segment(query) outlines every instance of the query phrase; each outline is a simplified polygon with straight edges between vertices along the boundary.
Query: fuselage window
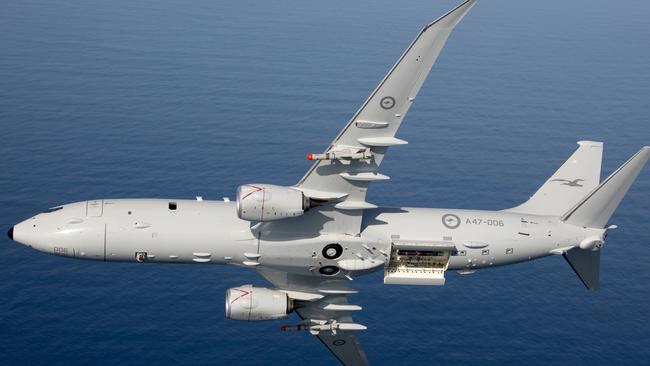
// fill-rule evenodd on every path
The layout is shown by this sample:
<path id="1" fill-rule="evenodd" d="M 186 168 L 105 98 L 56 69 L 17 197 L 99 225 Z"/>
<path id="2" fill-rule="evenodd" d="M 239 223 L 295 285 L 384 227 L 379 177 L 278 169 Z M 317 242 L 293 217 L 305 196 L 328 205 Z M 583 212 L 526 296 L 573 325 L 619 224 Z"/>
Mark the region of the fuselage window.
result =
<path id="1" fill-rule="evenodd" d="M 177 203 L 175 202 L 169 202 L 169 205 L 168 203 L 169 210 L 176 210 L 177 208 Z"/>

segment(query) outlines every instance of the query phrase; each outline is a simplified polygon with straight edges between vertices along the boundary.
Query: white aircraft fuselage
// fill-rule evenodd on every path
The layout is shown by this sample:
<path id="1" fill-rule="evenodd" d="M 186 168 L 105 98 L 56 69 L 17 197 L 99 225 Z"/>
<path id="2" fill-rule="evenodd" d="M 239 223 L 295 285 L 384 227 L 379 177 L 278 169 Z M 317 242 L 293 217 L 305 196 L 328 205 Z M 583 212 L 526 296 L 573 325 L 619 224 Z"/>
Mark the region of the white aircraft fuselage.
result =
<path id="1" fill-rule="evenodd" d="M 136 199 L 104 199 L 69 204 L 41 213 L 18 224 L 13 229 L 12 238 L 27 246 L 46 253 L 73 258 L 106 261 L 166 263 L 229 264 L 251 267 L 268 267 L 296 273 L 325 276 L 314 270 L 327 265 L 334 265 L 343 260 L 377 261 L 378 265 L 358 271 L 351 271 L 351 275 L 384 269 L 386 253 L 390 253 L 392 241 L 461 243 L 450 257 L 447 269 L 463 271 L 510 264 L 562 253 L 562 248 L 578 246 L 587 239 L 597 237 L 602 240 L 606 229 L 583 228 L 568 224 L 555 217 L 496 211 L 419 208 L 380 208 L 364 211 L 364 228 L 360 235 L 328 234 L 313 236 L 311 232 L 300 232 L 300 225 L 292 225 L 295 230 L 278 232 L 272 229 L 276 222 L 264 223 L 257 228 L 237 216 L 235 202 L 191 200 Z M 320 250 L 328 243 L 341 243 L 344 248 L 343 254 L 335 260 L 324 258 Z M 283 219 L 299 223 L 304 217 Z"/>
<path id="2" fill-rule="evenodd" d="M 516 207 L 499 211 L 415 208 L 380 208 L 365 199 L 370 182 L 388 181 L 389 177 L 380 173 L 380 166 L 389 149 L 408 143 L 396 137 L 398 130 L 453 29 L 475 4 L 477 0 L 465 0 L 456 7 L 423 28 L 368 98 L 324 151 L 306 155 L 314 164 L 295 185 L 242 184 L 234 201 L 139 199 L 104 199 L 74 203 L 53 208 L 15 225 L 8 233 L 13 240 L 46 253 L 80 259 L 142 263 L 230 264 L 255 269 L 271 283 L 272 288 L 241 285 L 227 290 L 224 309 L 228 318 L 246 321 L 280 319 L 295 311 L 301 319 L 299 324 L 284 326 L 282 330 L 305 330 L 316 336 L 340 362 L 346 365 L 367 365 L 368 361 L 356 335 L 367 326 L 355 322 L 353 314 L 363 308 L 349 302 L 348 295 L 358 292 L 349 286 L 353 277 L 384 270 L 384 284 L 423 285 L 445 285 L 445 271 L 456 270 L 462 273 L 536 259 L 553 254 L 562 255 L 587 288 L 598 288 L 601 251 L 612 215 L 650 156 L 650 147 L 645 146 L 607 178 L 601 181 L 602 141 L 580 141 L 574 153 L 527 201 Z M 418 161 L 413 169 L 424 169 Z"/>

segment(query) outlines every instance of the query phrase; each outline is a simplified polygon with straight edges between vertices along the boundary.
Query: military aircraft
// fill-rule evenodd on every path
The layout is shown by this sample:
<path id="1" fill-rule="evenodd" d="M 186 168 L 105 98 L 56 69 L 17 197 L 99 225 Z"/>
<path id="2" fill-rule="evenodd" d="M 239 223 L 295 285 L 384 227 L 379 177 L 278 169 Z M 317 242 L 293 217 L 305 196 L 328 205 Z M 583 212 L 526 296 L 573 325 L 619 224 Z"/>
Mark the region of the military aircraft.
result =
<path id="1" fill-rule="evenodd" d="M 314 164 L 297 184 L 287 187 L 265 184 L 243 184 L 236 191 L 236 201 L 134 199 L 100 199 L 74 203 L 51 208 L 14 226 L 8 233 L 10 238 L 29 247 L 48 253 L 77 259 L 159 263 L 229 264 L 256 270 L 273 285 L 269 289 L 244 285 L 230 288 L 225 295 L 225 313 L 229 319 L 252 321 L 282 318 L 295 311 L 302 321 L 281 328 L 286 331 L 305 331 L 315 335 L 344 365 L 366 365 L 368 361 L 355 334 L 367 327 L 354 321 L 353 314 L 363 308 L 348 302 L 347 295 L 358 292 L 349 285 L 353 277 L 384 270 L 384 283 L 394 285 L 444 285 L 446 270 L 463 273 L 555 255 L 563 256 L 588 289 L 597 289 L 600 255 L 608 231 L 614 228 L 608 221 L 650 156 L 650 147 L 644 147 L 601 183 L 600 176 L 603 143 L 591 141 L 579 141 L 577 149 L 528 201 L 516 207 L 499 211 L 417 208 L 383 208 L 366 201 L 366 192 L 371 182 L 389 180 L 378 169 L 389 147 L 408 143 L 394 136 L 453 28 L 474 5 L 477 0 L 467 0 L 433 22 L 425 26 L 361 107 L 323 153 L 306 155 Z"/>

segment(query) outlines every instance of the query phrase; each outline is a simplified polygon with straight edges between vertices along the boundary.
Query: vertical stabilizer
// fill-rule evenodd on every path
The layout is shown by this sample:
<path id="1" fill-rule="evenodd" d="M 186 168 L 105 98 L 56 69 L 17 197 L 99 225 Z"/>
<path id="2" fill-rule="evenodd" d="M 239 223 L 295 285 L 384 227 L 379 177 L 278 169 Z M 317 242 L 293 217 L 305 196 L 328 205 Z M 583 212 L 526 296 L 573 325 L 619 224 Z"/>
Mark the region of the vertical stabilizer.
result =
<path id="1" fill-rule="evenodd" d="M 509 211 L 552 216 L 560 216 L 577 203 L 600 183 L 601 164 L 603 147 L 603 142 L 585 141 L 578 141 L 579 147 L 569 158 L 537 191 L 530 199 L 521 205 L 511 209 Z"/>
<path id="2" fill-rule="evenodd" d="M 599 228 L 603 228 L 607 225 L 608 221 L 635 180 L 650 156 L 650 146 L 646 146 L 641 149 L 577 204 L 562 217 L 562 220 L 569 224 L 584 227 Z"/>

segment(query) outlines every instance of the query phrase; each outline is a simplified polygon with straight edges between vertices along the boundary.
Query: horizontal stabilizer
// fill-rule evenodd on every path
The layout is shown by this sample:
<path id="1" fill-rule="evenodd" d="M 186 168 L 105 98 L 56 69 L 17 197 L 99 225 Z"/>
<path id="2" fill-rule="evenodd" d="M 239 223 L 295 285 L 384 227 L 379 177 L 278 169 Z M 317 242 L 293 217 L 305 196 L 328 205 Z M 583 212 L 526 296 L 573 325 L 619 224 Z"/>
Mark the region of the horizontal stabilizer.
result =
<path id="1" fill-rule="evenodd" d="M 521 205 L 508 210 L 518 212 L 541 215 L 560 216 L 577 203 L 600 183 L 601 164 L 603 147 L 603 142 L 585 141 L 579 141 L 578 148 L 569 158 L 537 191 L 529 200 Z"/>
<path id="2" fill-rule="evenodd" d="M 633 156 L 606 179 L 563 216 L 562 220 L 569 224 L 583 227 L 604 228 L 632 184 L 634 182 L 650 156 L 650 146 L 646 146 L 641 149 Z"/>
<path id="3" fill-rule="evenodd" d="M 598 288 L 599 280 L 600 256 L 600 250 L 592 251 L 594 250 L 586 250 L 578 248 L 574 248 L 562 254 L 564 257 L 586 287 L 591 290 L 595 290 Z"/>

